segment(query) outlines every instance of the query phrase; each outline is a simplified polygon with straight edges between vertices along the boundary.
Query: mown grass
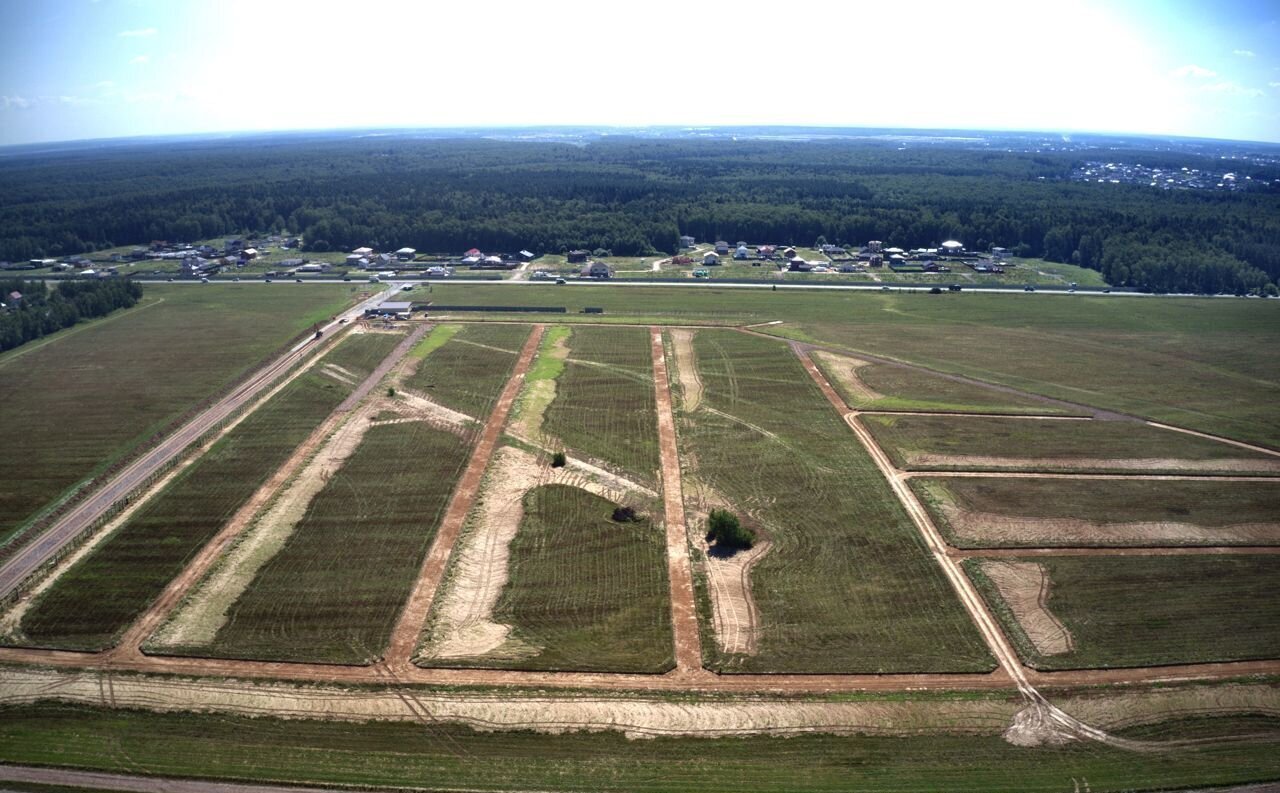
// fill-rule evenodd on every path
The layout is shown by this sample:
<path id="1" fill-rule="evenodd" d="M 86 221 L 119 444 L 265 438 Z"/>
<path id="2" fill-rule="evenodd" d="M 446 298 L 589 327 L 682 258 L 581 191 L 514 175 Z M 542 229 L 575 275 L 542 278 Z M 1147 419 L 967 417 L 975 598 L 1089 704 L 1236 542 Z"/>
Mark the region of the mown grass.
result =
<path id="1" fill-rule="evenodd" d="M 1207 439 L 1128 421 L 1069 421 L 1005 418 L 894 415 L 865 415 L 862 420 L 898 467 L 910 470 L 1088 470 L 1092 471 L 1187 472 L 1177 461 L 1204 461 L 1205 469 L 1197 468 L 1197 473 L 1226 472 L 1275 472 L 1277 457 Z M 993 459 L 924 461 L 915 457 L 922 454 L 1007 458 Z M 1112 460 L 1147 459 L 1155 461 L 1141 469 L 1127 469 Z M 1247 461 L 1243 468 L 1228 467 L 1227 462 L 1233 460 Z"/>
<path id="2" fill-rule="evenodd" d="M 367 334 L 347 338 L 312 370 L 300 376 L 221 439 L 89 555 L 63 574 L 22 619 L 20 644 L 94 650 L 108 646 L 160 593 L 165 586 L 333 409 L 352 391 L 353 387 L 320 373 L 320 367 L 339 351 L 347 369 L 366 375 L 394 348 L 399 336 Z"/>
<path id="3" fill-rule="evenodd" d="M 704 388 L 704 405 L 681 420 L 680 431 L 684 463 L 728 501 L 731 509 L 762 525 L 773 546 L 751 571 L 751 584 L 760 620 L 758 655 L 719 657 L 715 666 L 726 671 L 773 672 L 986 672 L 995 664 L 912 522 L 867 453 L 785 344 L 734 332 L 705 330 L 696 333 L 693 343 Z"/>
<path id="4" fill-rule="evenodd" d="M 228 620 L 209 647 L 183 648 L 182 654 L 209 654 L 222 657 L 365 664 L 381 656 L 402 604 L 407 597 L 469 455 L 466 441 L 420 422 L 371 427 L 355 452 L 315 497 L 283 549 L 265 565 L 228 613 Z"/>
<path id="5" fill-rule="evenodd" d="M 831 363 L 820 353 L 812 358 L 850 407 L 870 410 L 943 411 L 960 412 L 1058 414 L 1068 412 L 1061 408 L 1030 396 L 1022 396 L 975 384 L 956 381 L 924 370 L 889 364 L 870 363 L 857 369 L 856 376 L 868 389 L 880 394 L 880 398 L 870 398 L 850 391 L 833 371 Z"/>
<path id="6" fill-rule="evenodd" d="M 1280 600 L 1273 595 L 1280 584 L 1280 567 L 1274 556 L 1225 555 L 1221 556 L 1075 557 L 1036 557 L 1023 560 L 1043 564 L 1051 581 L 1046 607 L 1072 634 L 1075 650 L 1047 657 L 1037 652 L 976 559 L 965 560 L 964 567 L 994 611 L 1026 663 L 1036 668 L 1048 670 L 1125 667 L 1259 659 L 1280 657 Z"/>
<path id="7" fill-rule="evenodd" d="M 961 533 L 951 523 L 941 505 L 950 503 L 961 509 L 1016 518 L 1068 518 L 1096 522 L 1104 525 L 1138 522 L 1172 522 L 1199 527 L 1201 536 L 1182 538 L 1176 545 L 1266 544 L 1214 535 L 1213 529 L 1248 523 L 1280 524 L 1280 484 L 1269 482 L 1121 480 L 1088 480 L 988 477 L 914 477 L 908 481 L 950 543 L 960 548 L 989 547 L 1037 547 L 1069 544 L 1037 530 L 1023 539 L 1007 536 L 995 541 L 974 538 Z M 1134 538 L 1117 526 L 1114 532 L 1101 528 L 1089 544 L 1118 546 L 1164 544 Z"/>
<path id="8" fill-rule="evenodd" d="M 760 329 L 765 332 L 891 357 L 1063 399 L 1136 414 L 1280 448 L 1280 413 L 1270 408 L 1280 381 L 1280 357 L 1264 353 L 1280 344 L 1280 302 L 1257 300 L 965 293 L 941 296 L 916 293 L 746 289 L 714 287 L 548 287 L 525 287 L 522 303 L 567 307 L 563 321 L 726 324 L 783 320 L 786 324 Z M 456 284 L 434 286 L 437 301 L 473 305 L 507 305 L 512 301 L 509 287 Z M 579 314 L 587 305 L 605 308 L 604 316 Z"/>
<path id="9" fill-rule="evenodd" d="M 512 639 L 538 650 L 535 655 L 516 659 L 484 660 L 480 665 L 543 670 L 635 672 L 663 672 L 673 665 L 673 646 L 664 537 L 648 516 L 636 522 L 615 523 L 611 518 L 615 503 L 578 488 L 561 485 L 546 485 L 529 490 L 524 499 L 525 514 L 511 546 L 510 578 L 494 610 L 494 622 L 513 626 Z"/>
<path id="10" fill-rule="evenodd" d="M 578 456 L 595 459 L 620 470 L 647 484 L 656 483 L 659 459 L 650 334 L 643 328 L 579 328 L 574 329 L 568 341 L 570 355 L 556 385 L 556 396 L 546 410 L 543 430 L 561 441 L 567 449 Z"/>
<path id="11" fill-rule="evenodd" d="M 1061 747 L 1016 748 L 997 736 L 933 735 L 902 737 L 834 736 L 627 739 L 614 732 L 545 735 L 528 732 L 476 732 L 462 726 L 410 723 L 350 723 L 239 717 L 211 714 L 161 714 L 48 703 L 0 709 L 0 760 L 14 764 L 46 765 L 152 775 L 320 785 L 425 789 L 684 792 L 689 791 L 809 791 L 1043 793 L 1088 789 L 1094 793 L 1240 784 L 1275 780 L 1280 774 L 1276 720 L 1255 720 L 1244 726 L 1267 737 L 1181 748 L 1175 752 L 1135 753 L 1092 742 L 1077 742 Z M 1143 727 L 1141 737 L 1183 734 L 1183 721 Z M 1215 720 L 1196 719 L 1193 729 L 1213 729 Z"/>
<path id="12" fill-rule="evenodd" d="M 439 403 L 483 421 L 491 411 L 518 358 L 517 354 L 531 330 L 528 325 L 466 325 L 427 355 L 405 382 L 406 387 L 420 391 Z"/>
<path id="13" fill-rule="evenodd" d="M 51 336 L 32 349 L 20 348 L 0 357 L 0 399 L 6 419 L 0 427 L 0 543 L 13 539 L 22 527 L 84 479 L 99 472 L 251 368 L 299 332 L 339 311 L 353 295 L 349 287 L 321 286 L 275 293 L 255 287 L 179 288 L 147 284 L 143 301 L 133 309 Z"/>

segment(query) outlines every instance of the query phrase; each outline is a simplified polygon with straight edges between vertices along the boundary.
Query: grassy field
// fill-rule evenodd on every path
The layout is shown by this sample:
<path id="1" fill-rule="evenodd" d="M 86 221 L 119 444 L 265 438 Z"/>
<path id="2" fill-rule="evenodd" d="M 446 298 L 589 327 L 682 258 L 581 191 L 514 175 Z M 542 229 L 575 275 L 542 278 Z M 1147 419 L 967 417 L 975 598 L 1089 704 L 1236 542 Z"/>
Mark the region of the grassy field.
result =
<path id="1" fill-rule="evenodd" d="M 148 285 L 143 299 L 135 308 L 63 331 L 0 356 L 0 400 L 9 419 L 0 426 L 0 543 L 10 540 L 29 520 L 85 479 L 98 473 L 242 374 L 314 322 L 331 317 L 354 296 L 348 287 L 326 286 L 269 294 L 257 288 L 201 288 Z"/>
<path id="2" fill-rule="evenodd" d="M 535 655 L 511 660 L 485 660 L 481 665 L 542 670 L 637 672 L 663 672 L 674 664 L 664 538 L 650 519 L 618 524 L 610 519 L 616 504 L 578 488 L 546 484 L 529 491 L 524 498 L 525 514 L 511 548 L 510 578 L 494 610 L 494 621 L 513 626 L 512 639 L 538 650 Z"/>
<path id="3" fill-rule="evenodd" d="M 1036 479 L 1030 478 L 916 478 L 908 481 L 950 543 L 961 548 L 990 547 L 1039 547 L 1061 545 L 1222 545 L 1275 543 L 1280 535 L 1280 485 L 1268 482 L 1248 482 Z M 956 526 L 947 515 L 949 505 L 973 513 L 994 515 L 1011 523 L 1010 529 L 997 533 L 983 531 L 980 536 Z M 1179 537 L 1155 542 L 1121 524 L 1140 523 L 1182 523 L 1196 528 Z M 1037 526 L 1036 519 L 1088 521 L 1099 525 L 1089 542 L 1076 541 L 1051 525 Z M 1271 524 L 1270 530 L 1245 537 L 1229 529 L 1242 524 Z M 1016 528 L 1017 521 L 1024 521 L 1024 528 Z"/>
<path id="4" fill-rule="evenodd" d="M 818 351 L 812 358 L 850 407 L 871 410 L 940 411 L 992 413 L 1060 414 L 1068 412 L 1031 396 L 1023 396 L 980 385 L 956 381 L 929 371 L 890 364 L 866 363 L 851 373 L 848 361 L 831 358 Z M 847 380 L 854 377 L 862 389 L 851 388 Z"/>
<path id="5" fill-rule="evenodd" d="M 898 467 L 910 470 L 1066 470 L 1166 472 L 1276 472 L 1280 458 L 1198 437 L 1126 421 L 1069 421 L 950 416 L 866 415 L 862 419 Z M 1127 466 L 1122 461 L 1142 459 L 1150 462 Z"/>
<path id="6" fill-rule="evenodd" d="M 316 367 L 299 377 L 222 438 L 90 554 L 65 573 L 34 604 L 21 623 L 22 644 L 79 649 L 100 649 L 109 645 L 157 597 L 169 581 L 317 426 L 355 387 L 320 373 L 319 368 L 335 358 L 357 374 L 367 374 L 393 349 L 400 337 L 381 333 L 348 337 Z"/>
<path id="7" fill-rule="evenodd" d="M 1280 301 L 1031 294 L 1003 295 L 975 293 L 936 295 L 915 293 L 737 289 L 708 285 L 697 288 L 580 286 L 562 287 L 547 284 L 520 292 L 522 303 L 565 306 L 569 313 L 556 321 L 603 321 L 654 323 L 745 324 L 782 320 L 785 324 L 763 329 L 769 333 L 879 354 L 1059 398 L 1132 413 L 1280 448 L 1280 415 L 1269 407 L 1280 384 L 1280 357 L 1260 353 L 1280 345 Z M 509 287 L 452 284 L 435 286 L 434 299 L 443 303 L 509 305 L 513 298 Z M 587 317 L 579 313 L 586 305 L 605 308 L 605 315 Z M 533 315 L 505 314 L 506 319 Z"/>
<path id="8" fill-rule="evenodd" d="M 906 513 L 873 462 L 785 344 L 733 332 L 705 330 L 695 334 L 694 347 L 704 390 L 704 403 L 679 424 L 684 465 L 723 496 L 734 509 L 762 527 L 773 546 L 752 569 L 751 584 L 760 616 L 759 653 L 753 656 L 716 657 L 713 666 L 728 671 L 775 672 L 847 672 L 986 671 L 995 666 L 978 635 Z"/>
<path id="9" fill-rule="evenodd" d="M 807 735 L 787 738 L 755 737 L 708 739 L 670 738 L 631 741 L 616 733 L 573 733 L 557 736 L 523 732 L 480 733 L 460 726 L 386 723 L 351 724 L 202 714 L 157 714 L 49 704 L 0 709 L 0 759 L 6 763 L 61 766 L 139 774 L 337 786 L 431 789 L 590 791 L 733 791 L 848 791 L 922 793 L 944 790 L 978 793 L 1059 793 L 1087 787 L 1092 792 L 1155 790 L 1268 781 L 1280 777 L 1280 752 L 1275 719 L 1205 719 L 1163 723 L 1131 731 L 1138 737 L 1159 739 L 1221 729 L 1261 735 L 1251 740 L 1204 745 L 1166 753 L 1133 753 L 1093 743 L 1076 743 L 1061 747 L 1018 748 L 996 736 L 935 735 L 900 737 Z"/>
<path id="10" fill-rule="evenodd" d="M 580 456 L 599 460 L 626 473 L 647 484 L 656 483 L 659 459 L 650 338 L 648 330 L 637 328 L 575 328 L 568 340 L 570 355 L 557 381 L 555 398 L 546 409 L 543 430 L 562 441 L 568 450 Z"/>
<path id="11" fill-rule="evenodd" d="M 531 329 L 526 325 L 465 325 L 438 347 L 437 330 L 422 343 L 431 349 L 414 374 L 405 381 L 405 386 L 420 391 L 439 403 L 483 421 L 491 411 L 516 362 L 519 350 Z"/>
<path id="12" fill-rule="evenodd" d="M 185 648 L 186 653 L 241 658 L 366 664 L 380 656 L 469 455 L 464 440 L 420 422 L 371 427 L 357 450 L 314 499 L 285 547 L 261 569 L 249 588 L 231 608 L 211 647 Z"/>
<path id="13" fill-rule="evenodd" d="M 1040 669 L 1111 668 L 1280 657 L 1280 600 L 1273 596 L 1280 583 L 1280 566 L 1274 556 L 1220 556 L 1078 557 L 1027 558 L 1044 566 L 1051 582 L 1046 607 L 1071 633 L 1075 648 L 1070 652 L 1046 656 L 1037 652 L 976 559 L 965 560 L 965 568 L 991 606 L 1026 663 Z"/>

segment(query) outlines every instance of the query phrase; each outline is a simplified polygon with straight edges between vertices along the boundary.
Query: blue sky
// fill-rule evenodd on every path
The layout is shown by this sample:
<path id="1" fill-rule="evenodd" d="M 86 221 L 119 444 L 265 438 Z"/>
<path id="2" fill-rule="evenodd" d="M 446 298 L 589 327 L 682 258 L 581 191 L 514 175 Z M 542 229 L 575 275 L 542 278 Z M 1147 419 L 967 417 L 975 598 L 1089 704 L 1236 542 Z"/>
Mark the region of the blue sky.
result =
<path id="1" fill-rule="evenodd" d="M 668 1 L 626 4 L 560 0 L 467 2 L 223 0 L 0 0 L 0 144 L 176 133 L 329 128 L 571 124 L 642 125 L 783 124 L 1131 132 L 1280 142 L 1280 2 L 953 2 L 789 0 L 783 3 Z"/>

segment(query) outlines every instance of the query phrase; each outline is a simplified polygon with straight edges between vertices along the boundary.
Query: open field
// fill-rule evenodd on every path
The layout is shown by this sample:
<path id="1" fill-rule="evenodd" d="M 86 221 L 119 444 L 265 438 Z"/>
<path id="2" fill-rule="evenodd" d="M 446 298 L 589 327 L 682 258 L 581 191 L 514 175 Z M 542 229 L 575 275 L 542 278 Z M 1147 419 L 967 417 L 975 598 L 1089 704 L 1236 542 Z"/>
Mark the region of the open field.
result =
<path id="1" fill-rule="evenodd" d="M 524 732 L 482 733 L 465 727 L 408 723 L 361 724 L 190 714 L 156 714 L 49 703 L 0 710 L 0 759 L 9 764 L 53 765 L 169 776 L 223 778 L 303 784 L 461 789 L 587 791 L 911 791 L 966 790 L 996 793 L 1059 793 L 1086 779 L 1093 793 L 1269 781 L 1280 774 L 1275 719 L 1188 719 L 1135 728 L 1133 734 L 1160 739 L 1210 732 L 1255 735 L 1249 740 L 1216 743 L 1167 753 L 1137 754 L 1092 743 L 1030 749 L 1011 746 L 995 735 L 733 737 L 717 739 L 661 738 L 632 742 L 615 733 L 574 733 L 556 736 Z"/>
<path id="2" fill-rule="evenodd" d="M 971 412 L 992 413 L 1058 414 L 1066 412 L 1057 406 L 1031 396 L 1024 396 L 951 379 L 946 376 L 907 366 L 874 362 L 819 350 L 814 352 L 813 359 L 828 380 L 850 407 L 868 410 Z"/>
<path id="3" fill-rule="evenodd" d="M 991 606 L 1026 663 L 1040 670 L 1125 667 L 1280 657 L 1280 602 L 1273 595 L 1280 583 L 1280 567 L 1273 556 L 1230 556 L 1070 557 L 1034 557 L 1013 564 L 1039 565 L 1040 592 L 1010 591 L 993 579 L 1003 561 L 965 560 L 965 568 Z M 1047 621 L 1058 623 L 1069 635 L 1070 650 L 1044 653 L 1035 634 Z M 1030 597 L 1026 607 L 1041 624 L 1026 624 L 1027 617 L 1015 618 L 1020 597 Z"/>
<path id="4" fill-rule="evenodd" d="M 295 335 L 344 307 L 354 295 L 348 286 L 324 286 L 270 294 L 256 288 L 196 289 L 148 285 L 143 300 L 133 309 L 63 331 L 0 356 L 0 401 L 9 419 L 0 426 L 0 542 L 4 542 L 80 482 L 99 473 L 253 367 Z"/>
<path id="5" fill-rule="evenodd" d="M 358 448 L 312 500 L 285 546 L 263 566 L 241 597 L 228 609 L 227 620 L 209 646 L 179 648 L 181 654 L 241 658 L 362 664 L 379 658 L 467 458 L 467 444 L 454 434 L 416 422 L 376 425 L 368 429 Z"/>
<path id="6" fill-rule="evenodd" d="M 603 462 L 651 485 L 657 480 L 658 450 L 649 332 L 638 328 L 579 328 L 574 329 L 567 342 L 570 353 L 556 382 L 556 396 L 546 408 L 543 430 L 575 454 Z"/>
<path id="7" fill-rule="evenodd" d="M 725 671 L 818 672 L 988 671 L 993 667 L 991 658 L 912 523 L 864 449 L 827 402 L 792 351 L 784 344 L 738 333 L 706 330 L 696 332 L 692 344 L 703 389 L 701 406 L 692 414 L 681 413 L 679 427 L 691 534 L 701 533 L 697 520 L 720 501 L 762 529 L 771 547 L 750 569 L 750 585 L 758 614 L 758 653 L 714 657 L 712 666 Z"/>
<path id="8" fill-rule="evenodd" d="M 557 287 L 550 285 L 520 292 L 522 303 L 565 306 L 569 313 L 559 321 L 726 324 L 785 322 L 761 331 L 894 358 L 1058 398 L 1150 417 L 1158 420 L 1280 448 L 1280 417 L 1267 408 L 1280 382 L 1280 361 L 1258 352 L 1280 345 L 1280 302 L 1259 300 L 1042 295 L 947 294 L 745 290 L 711 286 L 696 289 L 662 288 Z M 435 286 L 434 298 L 443 303 L 510 305 L 511 287 L 449 284 Z M 586 317 L 577 313 L 587 306 L 603 307 L 605 315 Z"/>
<path id="9" fill-rule="evenodd" d="M 1006 470 L 1165 473 L 1280 473 L 1280 457 L 1136 422 L 1120 421 L 1068 421 L 1006 418 L 893 415 L 865 415 L 864 423 L 892 458 L 897 467 L 908 470 Z"/>
<path id="10" fill-rule="evenodd" d="M 100 649 L 110 645 L 241 505 L 357 384 L 355 378 L 338 378 L 324 368 L 334 360 L 342 360 L 344 368 L 360 376 L 368 375 L 400 338 L 383 333 L 351 336 L 220 440 L 88 556 L 65 572 L 31 607 L 22 620 L 17 643 L 80 649 Z"/>
<path id="11" fill-rule="evenodd" d="M 633 523 L 616 523 L 611 520 L 614 502 L 573 486 L 553 485 L 536 487 L 524 496 L 524 516 L 510 547 L 510 578 L 495 606 L 493 620 L 512 626 L 509 650 L 479 663 L 484 666 L 552 670 L 638 672 L 661 672 L 671 667 L 672 647 L 665 554 L 662 536 L 649 517 Z"/>
<path id="12" fill-rule="evenodd" d="M 1033 478 L 914 477 L 908 481 L 950 543 L 961 548 L 1006 547 L 1189 545 L 1266 545 L 1280 543 L 1280 483 L 1268 482 L 1037 479 Z"/>
<path id="13" fill-rule="evenodd" d="M 488 415 L 517 358 L 518 352 L 529 332 L 529 326 L 511 325 L 466 325 L 448 337 L 444 344 L 437 346 L 438 340 L 434 333 L 422 342 L 431 350 L 417 367 L 415 372 L 404 380 L 404 386 L 414 390 L 445 406 L 482 420 Z"/>

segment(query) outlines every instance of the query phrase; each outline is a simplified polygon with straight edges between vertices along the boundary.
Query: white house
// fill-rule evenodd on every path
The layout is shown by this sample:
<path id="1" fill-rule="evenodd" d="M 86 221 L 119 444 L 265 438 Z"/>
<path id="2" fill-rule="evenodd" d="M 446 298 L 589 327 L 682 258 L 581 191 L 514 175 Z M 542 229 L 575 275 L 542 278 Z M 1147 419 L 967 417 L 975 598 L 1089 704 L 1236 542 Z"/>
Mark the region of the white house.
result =
<path id="1" fill-rule="evenodd" d="M 745 260 L 750 258 L 750 252 L 746 245 L 739 245 L 734 253 L 733 258 L 737 260 Z"/>
<path id="2" fill-rule="evenodd" d="M 963 252 L 964 248 L 963 244 L 954 240 L 949 240 L 942 243 L 940 247 L 940 252 L 948 254 L 955 254 Z"/>
<path id="3" fill-rule="evenodd" d="M 682 235 L 680 238 L 680 244 L 681 248 L 691 248 L 695 246 L 696 242 L 695 237 L 687 235 Z"/>
<path id="4" fill-rule="evenodd" d="M 394 252 L 398 260 L 403 262 L 408 261 L 412 261 L 416 254 L 416 250 L 410 247 L 404 247 Z"/>
<path id="5" fill-rule="evenodd" d="M 359 257 L 370 257 L 373 253 L 373 249 L 368 247 L 361 247 L 352 251 L 352 255 Z"/>
<path id="6" fill-rule="evenodd" d="M 707 252 L 703 257 L 702 261 L 704 265 L 714 266 L 720 264 L 720 256 L 714 252 Z"/>

